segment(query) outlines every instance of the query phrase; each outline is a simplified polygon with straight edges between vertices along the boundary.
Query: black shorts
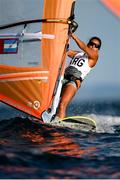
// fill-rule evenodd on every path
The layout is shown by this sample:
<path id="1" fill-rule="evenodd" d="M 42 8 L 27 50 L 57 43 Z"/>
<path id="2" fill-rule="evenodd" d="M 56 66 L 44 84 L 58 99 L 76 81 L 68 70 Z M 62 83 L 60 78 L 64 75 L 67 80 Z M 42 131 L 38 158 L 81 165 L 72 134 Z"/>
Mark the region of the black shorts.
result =
<path id="1" fill-rule="evenodd" d="M 79 80 L 81 83 L 83 81 L 81 77 L 79 79 L 73 76 L 69 75 L 67 75 L 66 77 L 65 75 L 64 81 L 64 85 L 71 84 L 76 88 L 78 88 L 78 85 L 76 80 Z"/>

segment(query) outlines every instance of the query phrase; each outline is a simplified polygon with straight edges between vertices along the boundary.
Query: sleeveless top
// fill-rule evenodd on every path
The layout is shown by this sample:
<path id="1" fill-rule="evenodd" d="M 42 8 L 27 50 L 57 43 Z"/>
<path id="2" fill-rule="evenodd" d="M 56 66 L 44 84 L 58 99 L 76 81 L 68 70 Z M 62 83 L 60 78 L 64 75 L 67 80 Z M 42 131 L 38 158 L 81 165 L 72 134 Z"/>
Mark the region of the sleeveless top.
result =
<path id="1" fill-rule="evenodd" d="M 65 76 L 67 76 L 71 75 L 77 78 L 78 79 L 82 78 L 82 81 L 90 71 L 90 70 L 93 68 L 89 67 L 88 60 L 88 55 L 84 52 L 82 51 L 78 53 L 73 57 L 75 58 L 71 59 L 69 66 L 66 68 L 65 72 Z"/>

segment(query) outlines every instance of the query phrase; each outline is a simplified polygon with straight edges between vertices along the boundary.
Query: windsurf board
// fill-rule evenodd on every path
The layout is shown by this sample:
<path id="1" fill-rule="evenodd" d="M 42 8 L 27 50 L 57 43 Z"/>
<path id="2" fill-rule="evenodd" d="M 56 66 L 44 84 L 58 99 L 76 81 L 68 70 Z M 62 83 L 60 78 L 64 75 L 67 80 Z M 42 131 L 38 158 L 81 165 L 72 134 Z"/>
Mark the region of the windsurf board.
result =
<path id="1" fill-rule="evenodd" d="M 96 121 L 93 119 L 89 117 L 83 116 L 68 116 L 70 117 L 66 117 L 62 119 L 56 118 L 50 122 L 50 125 L 58 126 L 63 127 L 67 127 L 72 129 L 76 129 L 86 131 L 94 131 L 92 132 L 96 131 Z"/>

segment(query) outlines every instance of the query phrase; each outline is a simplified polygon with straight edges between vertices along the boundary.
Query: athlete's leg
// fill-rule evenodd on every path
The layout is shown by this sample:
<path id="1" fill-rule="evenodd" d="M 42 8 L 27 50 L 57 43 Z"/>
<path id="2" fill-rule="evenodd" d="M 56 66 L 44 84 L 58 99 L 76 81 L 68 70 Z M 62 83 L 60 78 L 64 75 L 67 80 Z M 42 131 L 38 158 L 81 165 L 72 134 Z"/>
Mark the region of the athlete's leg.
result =
<path id="1" fill-rule="evenodd" d="M 77 83 L 77 87 L 74 85 L 70 83 L 69 83 L 66 85 L 64 87 L 62 91 L 61 99 L 59 105 L 57 113 L 57 116 L 60 118 L 64 118 L 66 115 L 66 109 L 68 105 L 76 93 L 78 89 L 81 85 L 80 81 L 78 79 Z"/>

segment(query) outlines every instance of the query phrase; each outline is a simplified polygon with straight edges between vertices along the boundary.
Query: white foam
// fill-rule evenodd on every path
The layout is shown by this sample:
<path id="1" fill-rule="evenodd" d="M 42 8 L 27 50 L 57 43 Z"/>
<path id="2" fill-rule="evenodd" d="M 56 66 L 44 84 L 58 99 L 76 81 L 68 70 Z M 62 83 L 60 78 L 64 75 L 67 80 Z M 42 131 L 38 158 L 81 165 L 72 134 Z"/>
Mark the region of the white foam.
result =
<path id="1" fill-rule="evenodd" d="M 96 126 L 97 124 L 96 128 L 96 132 L 101 133 L 114 133 L 115 131 L 114 125 L 115 126 L 120 126 L 120 117 L 118 116 L 101 115 L 92 114 L 88 116 L 90 117 L 96 121 Z"/>

